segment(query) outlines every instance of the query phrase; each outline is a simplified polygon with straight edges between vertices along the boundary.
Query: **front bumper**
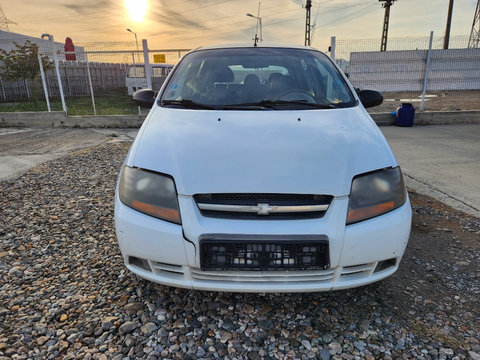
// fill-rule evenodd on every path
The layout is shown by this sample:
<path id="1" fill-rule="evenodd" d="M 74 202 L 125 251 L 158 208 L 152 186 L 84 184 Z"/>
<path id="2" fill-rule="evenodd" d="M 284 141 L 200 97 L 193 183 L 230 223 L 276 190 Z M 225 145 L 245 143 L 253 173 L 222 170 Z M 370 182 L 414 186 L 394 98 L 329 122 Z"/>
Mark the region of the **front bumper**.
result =
<path id="1" fill-rule="evenodd" d="M 141 277 L 162 284 L 178 287 L 212 291 L 253 292 L 301 292 L 338 290 L 365 285 L 382 279 L 391 275 L 397 270 L 409 238 L 411 221 L 411 210 L 409 200 L 401 207 L 384 215 L 345 227 L 348 197 L 334 199 L 324 217 L 319 219 L 299 220 L 234 220 L 206 218 L 201 215 L 192 197 L 180 196 L 179 203 L 184 227 L 147 216 L 126 206 L 116 199 L 115 208 L 115 220 L 118 242 L 126 265 L 129 270 Z M 257 271 L 202 271 L 200 267 L 199 240 L 202 234 L 223 234 L 268 235 L 325 235 L 329 238 L 330 268 L 325 270 Z M 131 259 L 138 259 L 149 265 L 139 266 L 139 262 Z"/>

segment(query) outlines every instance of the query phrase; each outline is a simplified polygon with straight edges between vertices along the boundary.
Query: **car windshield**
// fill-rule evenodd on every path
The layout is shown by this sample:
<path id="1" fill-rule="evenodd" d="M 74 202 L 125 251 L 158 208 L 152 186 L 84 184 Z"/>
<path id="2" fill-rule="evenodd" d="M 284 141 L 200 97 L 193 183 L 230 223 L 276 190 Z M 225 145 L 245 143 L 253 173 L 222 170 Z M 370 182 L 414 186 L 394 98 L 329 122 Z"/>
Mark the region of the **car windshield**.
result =
<path id="1" fill-rule="evenodd" d="M 160 106 L 205 109 L 252 109 L 283 110 L 298 109 L 302 110 L 356 106 L 356 101 L 344 79 L 325 54 L 314 50 L 290 48 L 270 48 L 253 47 L 249 48 L 236 48 L 201 50 L 190 53 L 183 58 L 172 75 L 161 96 Z"/>

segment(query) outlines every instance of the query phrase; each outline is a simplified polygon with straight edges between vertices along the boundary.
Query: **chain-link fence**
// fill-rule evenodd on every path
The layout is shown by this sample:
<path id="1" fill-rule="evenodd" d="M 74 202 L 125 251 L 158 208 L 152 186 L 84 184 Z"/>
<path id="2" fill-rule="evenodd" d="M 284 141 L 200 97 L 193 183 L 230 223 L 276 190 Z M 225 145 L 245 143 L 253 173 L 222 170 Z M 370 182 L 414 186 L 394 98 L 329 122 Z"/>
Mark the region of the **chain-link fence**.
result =
<path id="1" fill-rule="evenodd" d="M 139 43 L 131 42 L 80 43 L 71 48 L 46 37 L 45 40 L 28 37 L 17 37 L 13 39 L 0 39 L 0 111 L 66 111 L 68 115 L 104 115 L 137 114 L 143 111 L 133 103 L 131 95 L 137 90 L 148 87 L 159 90 L 169 72 L 180 58 L 186 53 L 189 49 L 170 49 L 162 50 L 148 49 L 148 42 Z"/>
<path id="2" fill-rule="evenodd" d="M 43 39 L 17 36 L 10 39 L 0 39 L 0 111 L 31 111 L 66 110 L 68 115 L 96 115 L 138 114 L 141 110 L 133 103 L 131 95 L 138 89 L 150 87 L 158 91 L 170 70 L 189 49 L 149 50 L 147 41 L 135 42 L 111 42 L 77 43 L 74 49 L 70 45 L 57 42 L 47 36 Z M 450 40 L 449 50 L 443 50 L 443 37 L 434 37 L 429 51 L 430 37 L 389 38 L 387 46 L 388 51 L 380 52 L 380 39 L 352 40 L 336 40 L 334 50 L 335 59 L 355 87 L 376 89 L 383 92 L 385 100 L 383 105 L 370 109 L 374 112 L 391 112 L 402 102 L 412 102 L 416 108 L 435 111 L 456 110 L 480 110 L 480 49 L 468 49 L 468 36 L 452 36 Z"/>
<path id="3" fill-rule="evenodd" d="M 349 78 L 355 87 L 375 89 L 382 92 L 385 99 L 382 105 L 371 109 L 372 112 L 389 112 L 395 110 L 401 102 L 410 102 L 419 110 L 440 111 L 465 110 L 480 110 L 480 49 L 468 49 L 468 36 L 456 36 L 450 37 L 449 50 L 443 50 L 444 37 L 432 37 L 432 45 L 429 51 L 430 37 L 426 37 L 390 38 L 387 44 L 387 51 L 380 52 L 380 39 L 336 40 L 334 48 L 336 61 Z"/>

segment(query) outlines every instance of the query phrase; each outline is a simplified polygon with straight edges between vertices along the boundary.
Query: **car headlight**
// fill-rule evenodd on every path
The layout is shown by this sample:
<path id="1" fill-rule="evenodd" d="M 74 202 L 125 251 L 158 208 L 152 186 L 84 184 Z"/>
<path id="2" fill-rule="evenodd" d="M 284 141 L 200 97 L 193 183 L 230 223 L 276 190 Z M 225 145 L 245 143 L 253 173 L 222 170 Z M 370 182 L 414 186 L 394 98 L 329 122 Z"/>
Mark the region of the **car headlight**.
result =
<path id="1" fill-rule="evenodd" d="M 404 181 L 400 167 L 384 169 L 369 173 L 356 176 L 353 180 L 350 194 L 347 219 L 347 225 L 375 217 L 384 214 L 397 208 L 404 204 L 406 200 L 406 191 Z"/>
<path id="2" fill-rule="evenodd" d="M 180 216 L 175 185 L 173 179 L 165 175 L 126 166 L 122 169 L 119 186 L 119 197 L 122 203 L 138 211 L 157 218 L 176 223 L 181 224 Z"/>

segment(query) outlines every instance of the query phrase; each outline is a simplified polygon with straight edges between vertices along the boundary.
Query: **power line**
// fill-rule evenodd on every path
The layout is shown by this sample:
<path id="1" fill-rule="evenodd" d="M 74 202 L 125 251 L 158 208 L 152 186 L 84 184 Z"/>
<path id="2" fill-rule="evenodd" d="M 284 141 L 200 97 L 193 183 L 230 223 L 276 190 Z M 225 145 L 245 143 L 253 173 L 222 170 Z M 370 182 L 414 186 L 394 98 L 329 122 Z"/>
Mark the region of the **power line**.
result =
<path id="1" fill-rule="evenodd" d="M 212 22 L 216 22 L 215 26 L 211 28 L 208 28 L 202 31 L 213 31 L 218 32 L 219 29 L 227 28 L 235 28 L 236 30 L 231 32 L 240 31 L 243 29 L 238 29 L 238 24 L 248 23 L 251 21 L 247 19 L 234 22 L 228 22 L 224 24 L 218 24 L 218 19 L 213 19 L 197 23 L 201 25 Z M 272 17 L 277 17 L 280 15 L 287 13 L 290 13 L 294 10 L 290 9 L 285 11 L 278 11 L 274 10 L 266 14 L 265 14 L 264 10 L 278 8 L 278 5 L 270 6 L 271 7 L 262 8 L 262 20 L 268 19 Z M 191 33 L 198 33 L 197 29 L 188 30 L 178 34 L 178 31 L 175 29 L 174 33 L 178 35 L 173 35 L 173 38 L 184 37 Z M 279 22 L 283 22 L 298 21 L 298 18 L 290 18 L 288 19 L 279 19 L 278 21 L 270 22 L 269 21 L 268 25 L 272 25 Z M 169 33 L 163 31 L 149 36 L 152 37 L 159 38 L 161 34 L 162 36 L 169 35 Z M 238 18 L 238 14 L 221 19 L 223 20 L 231 18 Z M 204 35 L 195 37 L 195 38 L 204 37 Z M 250 27 L 248 27 L 243 30 L 246 30 Z M 223 30 L 222 33 L 226 33 Z"/>
<path id="2" fill-rule="evenodd" d="M 364 8 L 359 10 L 353 10 L 355 11 L 349 13 L 342 17 L 337 17 L 328 23 L 322 26 L 318 28 L 322 29 L 328 28 L 332 25 L 339 25 L 346 21 L 352 19 L 350 18 L 355 17 L 359 18 L 365 14 L 371 7 L 377 5 L 375 4 L 364 4 Z"/>
<path id="3" fill-rule="evenodd" d="M 314 36 L 315 34 L 316 24 L 318 17 L 320 9 L 320 6 L 317 6 L 317 10 L 315 15 L 315 19 L 313 25 L 311 27 L 311 32 L 312 30 L 311 37 L 311 42 L 313 42 Z"/>
<path id="4" fill-rule="evenodd" d="M 218 37 L 223 35 L 250 30 L 250 26 L 242 28 L 238 29 L 236 29 L 231 31 L 223 31 L 219 34 L 216 28 L 208 29 L 206 30 L 209 31 L 214 31 L 217 33 L 212 36 L 214 37 Z M 282 24 L 283 24 L 294 21 L 298 21 L 298 19 L 296 18 L 286 19 L 281 19 L 277 21 L 270 22 L 269 25 Z M 187 37 L 186 40 L 192 40 L 200 38 L 205 38 L 206 35 L 198 35 L 200 36 Z M 151 36 L 148 38 L 157 39 L 161 37 L 161 36 L 156 35 L 158 36 Z M 184 33 L 173 37 L 175 39 L 179 37 L 184 37 Z M 171 40 L 172 36 L 167 39 Z M 244 22 L 246 21 L 241 21 L 237 23 Z"/>

